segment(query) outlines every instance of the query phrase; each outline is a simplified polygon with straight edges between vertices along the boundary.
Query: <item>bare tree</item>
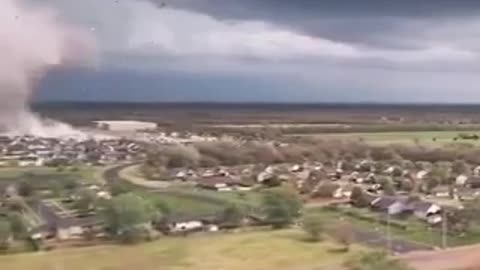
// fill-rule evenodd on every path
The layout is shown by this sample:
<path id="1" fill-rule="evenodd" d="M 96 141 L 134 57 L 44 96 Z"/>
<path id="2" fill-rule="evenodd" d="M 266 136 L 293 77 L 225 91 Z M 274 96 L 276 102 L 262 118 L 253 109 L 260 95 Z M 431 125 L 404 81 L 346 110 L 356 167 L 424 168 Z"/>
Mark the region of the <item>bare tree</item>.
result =
<path id="1" fill-rule="evenodd" d="M 335 240 L 343 246 L 346 253 L 350 250 L 350 246 L 353 242 L 354 241 L 354 237 L 353 226 L 348 222 L 344 221 L 338 223 L 333 230 L 332 235 Z"/>

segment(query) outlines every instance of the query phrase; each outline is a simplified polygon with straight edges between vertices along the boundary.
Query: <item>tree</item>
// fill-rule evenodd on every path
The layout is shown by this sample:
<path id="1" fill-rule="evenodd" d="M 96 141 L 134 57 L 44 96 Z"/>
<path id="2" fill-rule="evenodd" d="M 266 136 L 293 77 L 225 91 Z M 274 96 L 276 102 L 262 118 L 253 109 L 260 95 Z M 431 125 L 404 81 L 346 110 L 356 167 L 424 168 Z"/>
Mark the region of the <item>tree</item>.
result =
<path id="1" fill-rule="evenodd" d="M 379 180 L 382 189 L 384 193 L 384 194 L 389 195 L 395 195 L 395 189 L 393 183 L 391 179 L 386 177 L 384 177 Z"/>
<path id="2" fill-rule="evenodd" d="M 48 186 L 49 189 L 52 195 L 52 196 L 56 197 L 60 197 L 62 196 L 63 186 L 58 182 L 60 181 L 51 181 Z"/>
<path id="3" fill-rule="evenodd" d="M 452 168 L 451 166 L 452 173 L 456 174 L 457 175 L 464 174 L 468 173 L 470 169 L 468 164 L 463 160 L 457 160 L 452 163 Z"/>
<path id="4" fill-rule="evenodd" d="M 113 198 L 107 205 L 104 211 L 105 220 L 108 228 L 113 235 L 118 237 L 121 240 L 127 242 L 133 242 L 137 240 L 141 240 L 143 237 L 143 230 L 138 229 L 149 225 L 156 217 L 156 212 L 150 203 L 150 202 L 132 193 L 125 193 Z"/>
<path id="5" fill-rule="evenodd" d="M 367 207 L 371 204 L 370 203 L 368 199 L 367 196 L 361 187 L 357 186 L 355 186 L 354 188 L 353 186 L 352 192 L 350 198 L 351 203 L 357 207 Z"/>
<path id="6" fill-rule="evenodd" d="M 29 197 L 33 195 L 35 191 L 34 188 L 33 184 L 29 181 L 25 180 L 21 180 L 18 184 L 17 186 L 18 194 L 21 196 L 25 197 Z"/>
<path id="7" fill-rule="evenodd" d="M 274 190 L 270 190 L 265 193 L 262 204 L 266 214 L 267 221 L 271 224 L 273 228 L 282 228 L 287 226 L 293 222 L 295 218 L 299 217 L 302 205 L 301 201 L 296 193 L 283 189 L 276 189 Z"/>
<path id="8" fill-rule="evenodd" d="M 313 198 L 319 197 L 322 198 L 332 198 L 334 194 L 335 191 L 340 187 L 338 184 L 329 182 L 331 183 L 326 182 L 328 183 L 323 183 L 319 186 L 317 191 L 312 193 L 311 196 Z"/>
<path id="9" fill-rule="evenodd" d="M 350 223 L 346 222 L 341 222 L 337 224 L 333 230 L 332 236 L 336 241 L 344 246 L 344 251 L 349 251 L 351 243 L 354 241 L 354 236 L 353 227 Z"/>
<path id="10" fill-rule="evenodd" d="M 116 181 L 111 184 L 110 185 L 110 191 L 113 196 L 116 196 L 127 193 L 130 191 L 130 188 L 126 185 L 120 181 Z"/>
<path id="11" fill-rule="evenodd" d="M 393 270 L 410 270 L 411 268 L 403 262 L 397 259 L 393 259 L 388 257 L 386 253 L 377 251 L 373 251 L 375 252 L 363 253 L 354 257 L 345 263 L 345 267 L 350 270 L 386 270 L 384 269 Z"/>
<path id="12" fill-rule="evenodd" d="M 5 250 L 9 248 L 12 236 L 12 232 L 10 222 L 6 221 L 8 220 L 1 219 L 0 222 L 0 250 Z"/>
<path id="13" fill-rule="evenodd" d="M 76 189 L 79 185 L 79 184 L 75 179 L 69 178 L 65 178 L 63 182 L 64 186 L 65 189 L 72 190 Z"/>
<path id="14" fill-rule="evenodd" d="M 93 208 L 96 201 L 96 194 L 91 190 L 87 189 L 83 189 L 78 192 L 78 198 L 76 202 L 75 203 L 75 208 L 83 212 L 87 212 L 91 210 Z"/>
<path id="15" fill-rule="evenodd" d="M 448 179 L 450 176 L 450 167 L 449 163 L 443 162 L 437 162 L 433 168 L 432 169 L 429 175 L 430 178 L 433 178 L 439 183 L 437 184 L 448 183 Z"/>
<path id="16" fill-rule="evenodd" d="M 20 213 L 16 213 L 14 212 L 8 216 L 9 221 L 10 225 L 11 231 L 16 238 L 25 238 L 28 230 L 28 226 L 26 221 Z"/>
<path id="17" fill-rule="evenodd" d="M 429 193 L 440 184 L 440 181 L 435 177 L 429 177 L 425 180 L 425 184 L 424 187 L 426 192 Z"/>
<path id="18" fill-rule="evenodd" d="M 319 241 L 321 237 L 321 233 L 323 232 L 324 226 L 321 215 L 316 214 L 312 213 L 314 214 L 306 214 L 303 219 L 302 222 L 302 227 L 305 232 L 309 235 L 311 240 L 314 241 Z"/>
<path id="19" fill-rule="evenodd" d="M 167 215 L 171 213 L 172 211 L 171 207 L 170 206 L 166 201 L 162 200 L 155 200 L 153 203 L 155 209 L 162 215 Z"/>
<path id="20" fill-rule="evenodd" d="M 197 166 L 200 160 L 200 155 L 197 149 L 192 146 L 177 145 L 175 146 L 170 146 L 166 148 L 160 153 L 167 157 L 166 167 L 170 168 L 187 167 L 193 167 Z"/>
<path id="21" fill-rule="evenodd" d="M 240 226 L 244 217 L 244 212 L 237 205 L 233 204 L 224 209 L 222 216 L 222 221 L 225 226 L 232 227 L 236 227 Z"/>

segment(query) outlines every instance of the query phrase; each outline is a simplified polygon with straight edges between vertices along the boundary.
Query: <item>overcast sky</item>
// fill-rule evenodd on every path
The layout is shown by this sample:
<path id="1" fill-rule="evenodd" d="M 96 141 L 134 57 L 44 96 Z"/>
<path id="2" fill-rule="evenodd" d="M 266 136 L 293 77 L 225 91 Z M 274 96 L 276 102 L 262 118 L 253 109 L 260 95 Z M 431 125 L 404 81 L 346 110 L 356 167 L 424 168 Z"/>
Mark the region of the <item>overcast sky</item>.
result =
<path id="1" fill-rule="evenodd" d="M 100 50 L 99 65 L 95 71 L 72 71 L 53 74 L 44 81 L 39 95 L 39 99 L 177 101 L 346 102 L 480 102 L 480 0 L 402 0 L 396 1 L 374 0 L 191 0 L 26 0 L 36 4 L 53 6 L 64 20 L 88 28 L 96 38 Z"/>

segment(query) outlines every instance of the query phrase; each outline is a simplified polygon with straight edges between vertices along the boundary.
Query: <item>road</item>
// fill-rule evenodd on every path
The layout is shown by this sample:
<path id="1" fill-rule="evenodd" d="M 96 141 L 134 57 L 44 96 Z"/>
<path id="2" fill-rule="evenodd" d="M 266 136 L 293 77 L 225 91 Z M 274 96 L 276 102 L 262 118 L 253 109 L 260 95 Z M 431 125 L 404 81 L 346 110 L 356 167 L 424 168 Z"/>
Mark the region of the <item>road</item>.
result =
<path id="1" fill-rule="evenodd" d="M 430 269 L 438 270 L 467 269 L 473 270 L 476 269 L 480 269 L 480 245 L 469 245 L 471 246 L 466 246 L 436 251 L 423 251 L 400 255 L 398 258 L 404 260 L 415 269 L 421 270 Z"/>

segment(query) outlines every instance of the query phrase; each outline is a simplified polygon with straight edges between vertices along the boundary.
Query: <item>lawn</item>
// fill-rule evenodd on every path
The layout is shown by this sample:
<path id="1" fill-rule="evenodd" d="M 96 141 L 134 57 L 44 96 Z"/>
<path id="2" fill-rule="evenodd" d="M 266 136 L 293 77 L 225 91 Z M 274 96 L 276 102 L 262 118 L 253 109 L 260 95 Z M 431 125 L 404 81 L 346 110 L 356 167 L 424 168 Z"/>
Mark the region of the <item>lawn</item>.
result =
<path id="1" fill-rule="evenodd" d="M 339 139 L 363 141 L 367 143 L 378 144 L 411 144 L 418 143 L 424 145 L 437 145 L 439 146 L 451 143 L 469 143 L 477 145 L 480 145 L 480 140 L 460 140 L 454 141 L 453 139 L 460 133 L 471 133 L 480 134 L 480 131 L 428 131 L 394 132 L 376 132 L 354 133 L 337 133 L 327 134 L 303 135 L 304 136 L 311 136 L 328 139 L 328 138 Z"/>
<path id="2" fill-rule="evenodd" d="M 46 270 L 57 269 L 80 270 L 124 270 L 137 269 L 148 270 L 152 269 L 199 270 L 226 269 L 231 270 L 264 270 L 275 269 L 279 270 L 302 269 L 335 269 L 349 256 L 363 249 L 355 245 L 349 253 L 338 252 L 339 247 L 335 244 L 326 240 L 318 243 L 311 243 L 303 240 L 304 234 L 299 231 L 291 230 L 273 231 L 267 230 L 253 232 L 231 233 L 220 233 L 216 235 L 196 235 L 184 238 L 164 238 L 154 242 L 132 246 L 100 246 L 88 248 L 67 249 L 41 253 L 34 253 L 4 256 L 0 258 L 0 265 L 2 270 Z"/>
<path id="3" fill-rule="evenodd" d="M 224 205 L 203 201 L 197 199 L 186 197 L 180 196 L 176 194 L 168 193 L 159 193 L 141 192 L 137 192 L 144 197 L 154 202 L 161 202 L 167 205 L 170 210 L 172 214 L 193 215 L 213 214 L 221 211 L 224 209 Z"/>
<path id="4" fill-rule="evenodd" d="M 56 179 L 67 178 L 71 178 L 80 180 L 84 181 L 88 183 L 95 183 L 101 180 L 98 173 L 101 169 L 98 167 L 91 167 L 83 166 L 81 167 L 76 167 L 76 169 L 69 168 L 65 168 L 61 170 L 57 170 L 57 168 L 47 167 L 20 167 L 0 168 L 0 180 L 15 180 L 20 179 L 26 177 L 34 176 L 39 179 L 44 179 L 51 178 Z"/>
<path id="5" fill-rule="evenodd" d="M 431 229 L 424 222 L 412 217 L 413 218 L 399 220 L 398 222 L 408 225 L 406 230 L 393 226 L 389 227 L 394 238 L 440 247 L 442 244 L 442 234 L 440 229 Z M 314 208 L 309 210 L 321 215 L 328 225 L 334 225 L 336 221 L 341 218 L 350 221 L 356 227 L 371 231 L 387 232 L 387 226 L 379 222 L 375 222 L 357 218 L 345 214 L 340 211 L 323 208 Z M 451 247 L 480 243 L 480 226 L 472 226 L 471 231 L 465 235 L 453 235 L 449 234 L 447 237 L 447 245 Z M 379 215 L 366 209 L 351 208 L 347 211 L 353 211 L 360 215 L 373 217 L 377 220 L 381 219 Z M 391 223 L 395 222 L 394 218 Z"/>

